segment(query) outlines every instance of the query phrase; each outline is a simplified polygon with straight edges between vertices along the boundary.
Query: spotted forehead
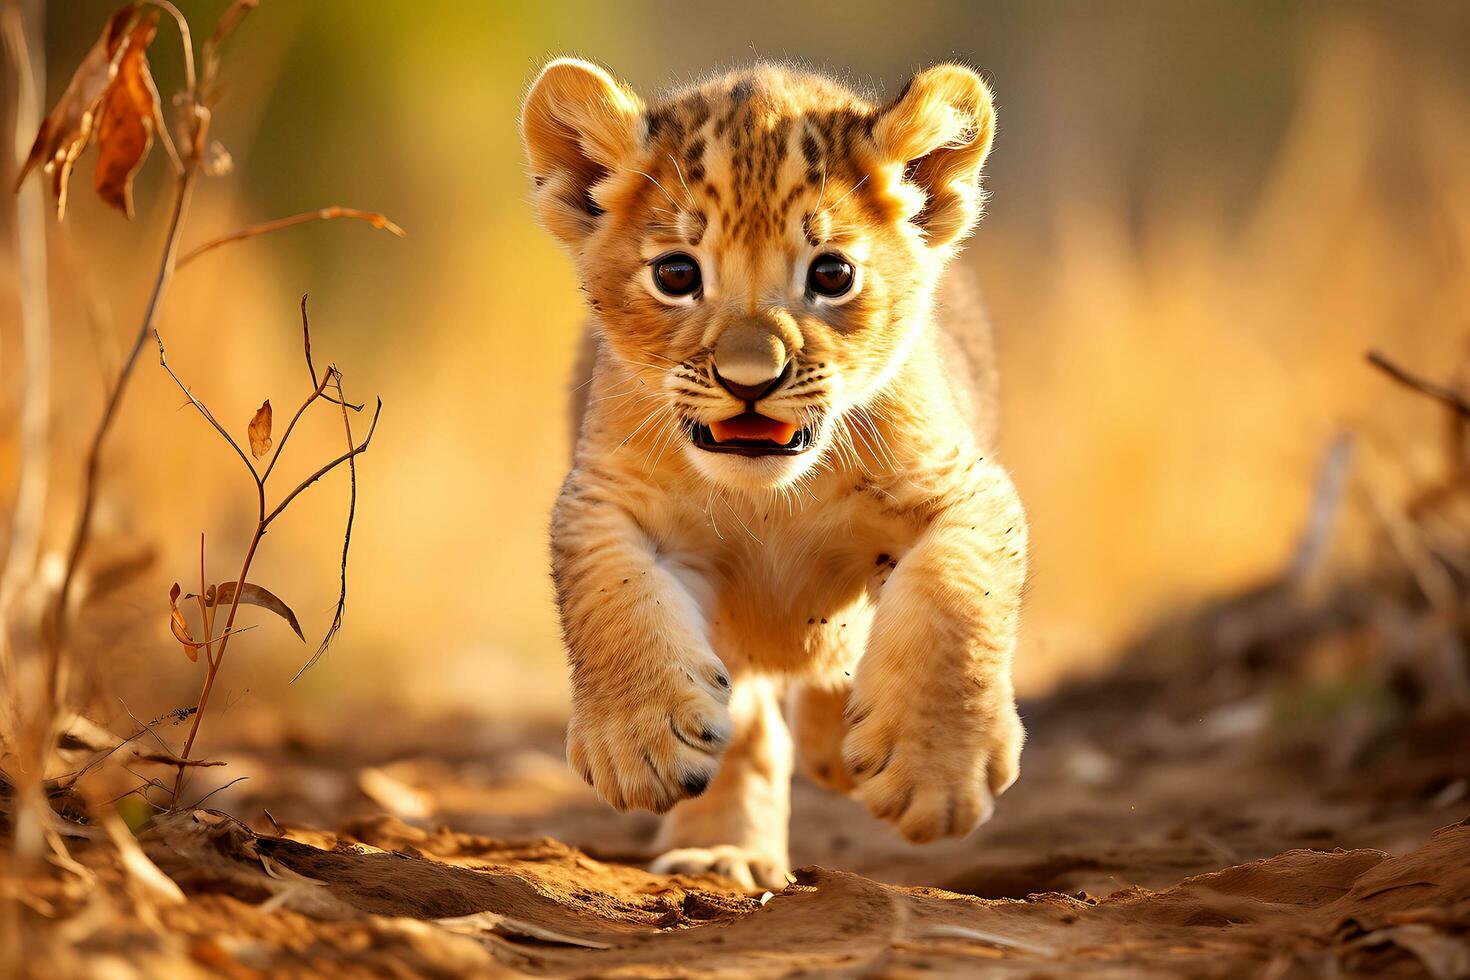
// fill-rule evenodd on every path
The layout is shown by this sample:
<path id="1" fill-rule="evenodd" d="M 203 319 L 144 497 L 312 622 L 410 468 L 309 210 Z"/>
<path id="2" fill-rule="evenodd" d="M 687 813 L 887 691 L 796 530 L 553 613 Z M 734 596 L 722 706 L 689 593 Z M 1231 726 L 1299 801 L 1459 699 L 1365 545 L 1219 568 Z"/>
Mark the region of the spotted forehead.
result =
<path id="1" fill-rule="evenodd" d="M 667 99 L 645 113 L 643 142 L 655 167 L 680 181 L 688 206 L 677 201 L 679 236 L 696 245 L 715 216 L 723 236 L 734 242 L 756 243 L 778 236 L 791 220 L 793 207 L 800 201 L 811 202 L 830 187 L 837 193 L 854 183 L 859 142 L 871 134 L 876 109 L 864 100 L 826 78 L 767 70 L 747 76 L 726 78 Z M 812 208 L 801 215 L 802 232 L 814 246 L 831 232 Z"/>

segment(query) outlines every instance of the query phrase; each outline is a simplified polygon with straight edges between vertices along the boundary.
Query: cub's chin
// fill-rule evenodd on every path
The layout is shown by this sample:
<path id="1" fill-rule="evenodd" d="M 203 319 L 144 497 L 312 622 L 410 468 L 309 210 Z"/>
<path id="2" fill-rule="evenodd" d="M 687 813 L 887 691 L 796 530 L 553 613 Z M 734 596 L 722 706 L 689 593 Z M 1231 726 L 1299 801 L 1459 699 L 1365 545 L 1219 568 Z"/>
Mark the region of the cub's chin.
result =
<path id="1" fill-rule="evenodd" d="M 792 484 L 811 468 L 820 456 L 821 429 L 779 422 L 750 411 L 728 419 L 690 426 L 683 449 L 697 469 L 714 483 L 748 491 L 779 490 Z"/>

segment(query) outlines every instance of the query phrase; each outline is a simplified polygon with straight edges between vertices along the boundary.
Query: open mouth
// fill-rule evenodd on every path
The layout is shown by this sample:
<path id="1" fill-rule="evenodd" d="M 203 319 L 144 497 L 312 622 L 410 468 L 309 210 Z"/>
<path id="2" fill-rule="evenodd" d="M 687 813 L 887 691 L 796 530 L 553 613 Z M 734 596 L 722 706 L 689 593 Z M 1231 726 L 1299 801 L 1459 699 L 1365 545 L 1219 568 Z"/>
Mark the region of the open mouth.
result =
<path id="1" fill-rule="evenodd" d="M 690 437 L 696 447 L 709 452 L 728 453 L 752 457 L 799 454 L 810 448 L 814 435 L 809 428 L 769 418 L 755 412 L 745 412 L 732 418 L 693 426 Z"/>

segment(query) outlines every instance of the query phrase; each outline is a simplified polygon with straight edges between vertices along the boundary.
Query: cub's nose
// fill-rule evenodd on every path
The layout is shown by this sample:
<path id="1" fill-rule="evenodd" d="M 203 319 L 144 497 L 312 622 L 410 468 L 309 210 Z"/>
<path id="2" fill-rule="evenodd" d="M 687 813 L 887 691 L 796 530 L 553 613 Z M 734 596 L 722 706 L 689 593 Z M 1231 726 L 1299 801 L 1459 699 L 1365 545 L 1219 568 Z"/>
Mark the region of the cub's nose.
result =
<path id="1" fill-rule="evenodd" d="M 789 365 L 786 349 L 781 339 L 769 330 L 755 324 L 737 323 L 723 331 L 713 351 L 713 364 L 716 380 L 735 397 L 747 402 L 757 401 L 777 388 L 785 378 Z"/>
<path id="2" fill-rule="evenodd" d="M 719 384 L 736 397 L 746 402 L 756 402 L 779 387 L 785 379 L 789 368 L 789 364 L 775 377 L 763 382 L 751 385 L 737 383 L 727 378 L 716 368 L 714 374 Z"/>

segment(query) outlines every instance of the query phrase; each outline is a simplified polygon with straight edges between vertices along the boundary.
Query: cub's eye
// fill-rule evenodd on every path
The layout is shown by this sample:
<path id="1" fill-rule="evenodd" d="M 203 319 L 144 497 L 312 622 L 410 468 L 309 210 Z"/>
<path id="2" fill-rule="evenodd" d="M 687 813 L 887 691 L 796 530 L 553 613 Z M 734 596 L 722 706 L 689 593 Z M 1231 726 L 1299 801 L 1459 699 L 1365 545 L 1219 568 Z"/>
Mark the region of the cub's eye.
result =
<path id="1" fill-rule="evenodd" d="M 846 294 L 852 287 L 854 279 L 854 269 L 851 263 L 840 256 L 828 253 L 817 257 L 809 268 L 807 280 L 808 289 L 816 295 L 833 298 Z"/>
<path id="2" fill-rule="evenodd" d="M 685 253 L 676 253 L 656 259 L 653 268 L 653 278 L 660 291 L 671 297 L 682 297 L 689 296 L 697 291 L 703 282 L 698 262 L 691 256 Z"/>

